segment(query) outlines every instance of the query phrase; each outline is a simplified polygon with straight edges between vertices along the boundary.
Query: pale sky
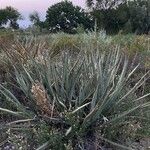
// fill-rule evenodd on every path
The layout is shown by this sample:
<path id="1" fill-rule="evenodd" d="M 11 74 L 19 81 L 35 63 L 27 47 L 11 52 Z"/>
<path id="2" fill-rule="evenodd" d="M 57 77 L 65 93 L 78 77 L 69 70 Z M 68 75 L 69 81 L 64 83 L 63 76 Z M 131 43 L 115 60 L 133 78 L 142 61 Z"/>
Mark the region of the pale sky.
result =
<path id="1" fill-rule="evenodd" d="M 30 23 L 28 19 L 29 14 L 34 11 L 38 11 L 42 19 L 44 19 L 44 17 L 46 13 L 47 8 L 53 4 L 60 2 L 62 0 L 0 0 L 0 8 L 3 8 L 7 6 L 12 6 L 17 9 L 21 13 L 24 18 L 24 20 L 20 21 L 19 22 L 20 26 L 23 27 L 27 27 Z M 81 6 L 83 9 L 85 6 L 85 1 L 87 0 L 72 0 L 73 4 L 76 5 Z"/>

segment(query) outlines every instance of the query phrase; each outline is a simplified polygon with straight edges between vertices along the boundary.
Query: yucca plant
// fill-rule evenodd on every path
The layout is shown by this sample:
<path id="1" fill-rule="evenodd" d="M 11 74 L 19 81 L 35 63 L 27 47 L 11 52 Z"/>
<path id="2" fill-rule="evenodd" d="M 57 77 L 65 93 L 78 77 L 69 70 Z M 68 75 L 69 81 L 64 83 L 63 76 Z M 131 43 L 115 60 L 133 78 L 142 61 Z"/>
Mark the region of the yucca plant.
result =
<path id="1" fill-rule="evenodd" d="M 143 75 L 139 81 L 135 85 L 131 87 L 129 82 L 128 82 L 138 67 L 130 68 L 126 57 L 118 50 L 114 50 L 111 52 L 102 54 L 98 51 L 89 52 L 82 50 L 75 59 L 69 53 L 63 52 L 60 58 L 54 62 L 50 59 L 47 59 L 44 64 L 32 59 L 30 61 L 32 67 L 25 66 L 22 64 L 14 66 L 16 78 L 18 86 L 23 92 L 26 99 L 26 104 L 23 104 L 21 99 L 17 99 L 14 94 L 2 85 L 0 85 L 0 90 L 9 102 L 13 104 L 13 108 L 0 108 L 1 111 L 17 116 L 22 119 L 6 125 L 10 128 L 15 128 L 16 125 L 29 123 L 39 126 L 43 121 L 47 128 L 48 128 L 45 143 L 37 149 L 45 149 L 48 147 L 51 149 L 57 148 L 65 149 L 67 144 L 71 142 L 72 147 L 80 149 L 86 149 L 86 145 L 91 146 L 92 149 L 96 149 L 96 144 L 91 142 L 87 144 L 85 139 L 90 135 L 90 139 L 95 139 L 95 130 L 96 126 L 99 126 L 101 131 L 107 128 L 120 124 L 124 124 L 130 120 L 130 116 L 142 115 L 140 113 L 150 106 L 150 102 L 144 101 L 145 97 L 149 97 L 150 93 L 137 97 L 130 98 L 130 95 L 136 91 L 145 81 L 149 76 L 149 72 Z M 131 149 L 115 143 L 104 137 L 106 136 L 103 132 L 98 138 L 107 142 L 127 149 Z M 59 146 L 57 138 L 52 142 L 50 138 L 58 135 L 62 143 Z M 38 129 L 41 128 L 35 129 L 38 135 Z"/>

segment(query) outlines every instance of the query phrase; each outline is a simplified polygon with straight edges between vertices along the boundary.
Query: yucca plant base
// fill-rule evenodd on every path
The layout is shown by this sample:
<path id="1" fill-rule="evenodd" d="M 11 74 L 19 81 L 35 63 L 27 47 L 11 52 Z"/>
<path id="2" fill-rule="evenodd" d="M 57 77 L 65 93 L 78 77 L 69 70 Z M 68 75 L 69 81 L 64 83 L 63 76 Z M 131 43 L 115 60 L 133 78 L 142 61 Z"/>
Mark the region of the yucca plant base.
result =
<path id="1" fill-rule="evenodd" d="M 53 61 L 53 59 L 47 55 L 40 61 L 37 59 L 28 57 L 25 63 L 21 63 L 16 65 L 12 64 L 14 66 L 16 86 L 23 94 L 22 98 L 18 98 L 12 91 L 5 87 L 5 85 L 0 84 L 0 90 L 2 97 L 11 105 L 1 108 L 0 107 L 0 112 L 15 116 L 15 120 L 7 123 L 1 128 L 6 131 L 8 139 L 15 134 L 22 134 L 25 143 L 19 146 L 24 145 L 24 149 L 52 149 L 56 150 L 61 149 L 90 150 L 99 149 L 108 144 L 109 144 L 118 149 L 132 149 L 132 145 L 123 146 L 124 142 L 119 139 L 126 140 L 125 136 L 134 135 L 141 127 L 141 120 L 137 120 L 138 116 L 140 118 L 145 117 L 145 115 L 148 111 L 150 104 L 147 100 L 150 94 L 141 95 L 137 96 L 135 93 L 146 81 L 149 77 L 149 72 L 143 75 L 132 87 L 129 82 L 139 66 L 129 67 L 127 59 L 122 53 L 117 50 L 102 53 L 98 50 L 94 51 L 89 51 L 83 50 L 74 57 L 68 52 L 62 52 L 57 60 Z M 32 139 L 34 144 L 29 141 Z M 18 148 L 16 144 L 15 146 L 16 150 Z"/>

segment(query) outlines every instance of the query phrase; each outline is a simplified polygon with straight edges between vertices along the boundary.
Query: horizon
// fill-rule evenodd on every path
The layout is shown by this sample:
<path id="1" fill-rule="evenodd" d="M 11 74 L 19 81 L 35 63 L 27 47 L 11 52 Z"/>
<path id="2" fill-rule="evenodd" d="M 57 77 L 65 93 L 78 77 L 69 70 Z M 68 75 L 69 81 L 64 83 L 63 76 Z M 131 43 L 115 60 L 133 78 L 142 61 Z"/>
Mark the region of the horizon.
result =
<path id="1" fill-rule="evenodd" d="M 39 0 L 0 0 L 0 9 L 3 8 L 5 8 L 7 6 L 11 6 L 18 10 L 21 14 L 23 16 L 23 20 L 19 20 L 18 22 L 20 27 L 22 28 L 26 28 L 30 25 L 32 24 L 29 20 L 29 14 L 35 11 L 37 11 L 39 13 L 41 20 L 44 20 L 46 15 L 46 12 L 48 8 L 49 7 L 57 3 L 63 1 L 61 0 L 56 0 L 48 1 L 50 0 L 45 0 L 45 2 L 43 3 Z M 85 0 L 70 0 L 73 4 L 79 6 L 83 8 L 85 8 Z"/>

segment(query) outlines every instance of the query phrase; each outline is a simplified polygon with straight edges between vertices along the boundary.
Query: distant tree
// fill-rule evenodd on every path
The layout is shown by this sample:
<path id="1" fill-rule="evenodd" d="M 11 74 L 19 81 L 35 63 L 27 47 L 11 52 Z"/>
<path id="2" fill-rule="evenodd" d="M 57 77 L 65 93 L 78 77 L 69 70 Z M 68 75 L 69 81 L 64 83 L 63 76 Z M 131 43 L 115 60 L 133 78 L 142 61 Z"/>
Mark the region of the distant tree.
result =
<path id="1" fill-rule="evenodd" d="M 34 26 L 39 27 L 40 31 L 42 31 L 42 29 L 46 28 L 46 24 L 47 26 L 46 21 L 41 21 L 39 14 L 37 11 L 35 11 L 29 15 L 29 18 L 31 22 L 32 22 Z"/>
<path id="2" fill-rule="evenodd" d="M 0 27 L 5 24 L 6 24 L 8 20 L 7 17 L 7 13 L 5 9 L 0 9 Z"/>
<path id="3" fill-rule="evenodd" d="M 101 30 L 102 29 L 106 30 L 107 33 L 115 33 L 119 32 L 119 31 L 122 27 L 126 23 L 128 14 L 126 10 L 127 9 L 125 4 L 126 0 L 86 0 L 86 3 L 88 7 L 90 10 L 90 12 L 95 20 L 97 24 L 97 28 Z"/>
<path id="4" fill-rule="evenodd" d="M 148 0 L 132 0 L 134 1 L 129 1 L 128 3 L 130 18 L 129 18 L 132 28 L 132 32 L 134 32 L 138 34 L 144 33 L 148 33 L 150 30 L 150 1 Z"/>
<path id="5" fill-rule="evenodd" d="M 127 33 L 128 32 L 138 33 L 136 34 L 148 33 L 150 30 L 150 0 L 87 0 L 87 5 L 90 9 L 94 19 L 97 21 L 97 25 L 99 29 L 105 29 L 107 33 L 117 33 L 121 30 L 123 30 Z"/>
<path id="6" fill-rule="evenodd" d="M 18 29 L 19 28 L 19 24 L 16 22 L 21 19 L 22 19 L 22 17 L 20 13 L 15 8 L 9 6 L 9 7 L 4 8 L 6 9 L 0 9 L 0 26 L 5 25 L 8 23 L 10 24 L 8 25 L 14 29 Z"/>
<path id="7" fill-rule="evenodd" d="M 118 33 L 124 26 L 128 20 L 129 17 L 128 8 L 126 4 L 127 3 L 121 3 L 121 4 L 114 8 L 108 9 L 97 9 L 97 8 L 92 10 L 91 13 L 91 14 L 96 21 L 97 23 L 97 28 L 101 30 L 102 29 L 106 30 L 107 33 L 110 34 Z"/>
<path id="8" fill-rule="evenodd" d="M 76 31 L 77 27 L 82 25 L 85 30 L 88 29 L 89 31 L 92 27 L 93 29 L 94 23 L 92 17 L 82 9 L 81 8 L 77 6 L 73 6 L 72 2 L 68 1 L 63 1 L 61 2 L 56 4 L 48 8 L 46 15 L 46 21 L 48 25 L 48 28 L 53 32 L 61 31 L 69 33 L 76 33 Z"/>
<path id="9" fill-rule="evenodd" d="M 94 9 L 95 10 L 108 9 L 112 9 L 116 7 L 121 4 L 125 3 L 127 1 L 125 0 L 86 0 L 86 3 L 88 7 Z"/>
<path id="10" fill-rule="evenodd" d="M 106 29 L 107 33 L 108 33 L 112 34 L 117 33 L 121 30 L 123 30 L 124 27 L 127 22 L 128 22 L 129 16 L 128 8 L 126 3 L 123 3 L 121 4 L 116 8 L 111 9 L 107 11 L 103 11 L 105 12 L 103 13 L 105 17 L 103 20 L 104 20 L 104 28 Z M 106 17 L 105 15 L 106 12 Z"/>
<path id="11" fill-rule="evenodd" d="M 39 25 L 40 23 L 40 17 L 38 13 L 38 12 L 35 11 L 29 15 L 29 18 L 31 22 L 35 25 Z"/>

